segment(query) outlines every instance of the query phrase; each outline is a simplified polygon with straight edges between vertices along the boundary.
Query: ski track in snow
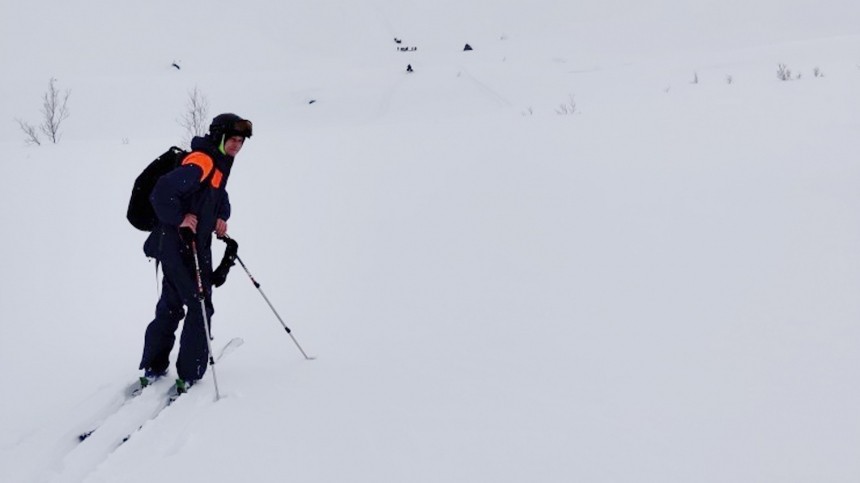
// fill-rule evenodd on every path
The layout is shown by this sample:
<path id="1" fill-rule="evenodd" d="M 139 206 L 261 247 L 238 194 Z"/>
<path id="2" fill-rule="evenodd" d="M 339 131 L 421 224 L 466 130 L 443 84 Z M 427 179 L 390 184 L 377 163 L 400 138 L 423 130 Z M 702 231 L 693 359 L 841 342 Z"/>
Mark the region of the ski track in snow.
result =
<path id="1" fill-rule="evenodd" d="M 375 114 L 371 119 L 382 119 L 389 111 L 392 99 L 397 92 L 408 79 L 408 74 L 404 74 L 404 77 L 398 79 L 387 89 L 383 93 L 378 103 Z"/>
<path id="2" fill-rule="evenodd" d="M 172 385 L 171 378 L 162 378 L 135 398 L 130 400 L 113 412 L 104 414 L 103 421 L 90 436 L 83 441 L 74 445 L 70 450 L 54 455 L 55 464 L 49 470 L 55 475 L 47 481 L 59 483 L 69 483 L 82 481 L 114 452 L 122 443 L 123 438 L 133 433 L 155 415 L 163 404 L 166 393 Z M 74 444 L 80 431 L 75 431 L 66 434 L 58 446 L 67 447 L 69 440 Z"/>
<path id="3" fill-rule="evenodd" d="M 105 405 L 84 421 L 77 423 L 57 440 L 42 467 L 46 469 L 37 480 L 55 483 L 74 483 L 83 481 L 91 474 L 115 452 L 129 441 L 141 435 L 147 426 L 157 419 L 161 414 L 171 408 L 166 407 L 166 397 L 173 384 L 173 378 L 165 377 L 156 381 L 136 397 L 129 399 L 125 397 L 128 387 L 120 391 Z M 175 402 L 176 407 L 210 397 L 208 384 L 201 384 L 200 390 L 190 392 Z M 217 358 L 217 362 L 243 344 L 243 340 L 233 338 L 221 350 Z M 179 437 L 166 447 L 166 454 L 177 453 L 188 438 Z M 79 435 L 89 431 L 94 431 L 85 439 L 79 442 Z M 83 407 L 98 396 L 98 393 L 78 406 Z M 117 386 L 113 385 L 107 389 L 115 390 Z M 180 436 L 184 433 L 179 431 Z"/>
<path id="4" fill-rule="evenodd" d="M 503 96 L 484 82 L 481 81 L 471 74 L 468 70 L 461 66 L 458 66 L 458 77 L 464 77 L 471 82 L 485 95 L 491 99 L 500 107 L 510 107 L 513 105 L 510 100 Z"/>

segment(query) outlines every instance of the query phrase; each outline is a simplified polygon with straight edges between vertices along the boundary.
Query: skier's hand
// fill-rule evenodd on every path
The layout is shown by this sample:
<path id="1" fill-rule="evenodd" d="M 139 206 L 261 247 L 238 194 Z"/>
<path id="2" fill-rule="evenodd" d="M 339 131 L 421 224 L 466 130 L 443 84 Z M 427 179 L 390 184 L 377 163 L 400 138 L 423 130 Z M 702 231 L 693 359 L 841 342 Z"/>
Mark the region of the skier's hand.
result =
<path id="1" fill-rule="evenodd" d="M 185 228 L 189 229 L 196 234 L 197 225 L 198 221 L 196 215 L 189 213 L 185 215 L 183 220 L 179 226 L 180 229 Z"/>
<path id="2" fill-rule="evenodd" d="M 217 237 L 223 237 L 226 235 L 228 226 L 226 221 L 222 219 L 218 218 L 216 221 L 215 232 Z"/>
<path id="3" fill-rule="evenodd" d="M 190 248 L 193 241 L 194 241 L 195 235 L 193 231 L 188 227 L 181 227 L 179 230 L 180 237 L 187 247 Z"/>

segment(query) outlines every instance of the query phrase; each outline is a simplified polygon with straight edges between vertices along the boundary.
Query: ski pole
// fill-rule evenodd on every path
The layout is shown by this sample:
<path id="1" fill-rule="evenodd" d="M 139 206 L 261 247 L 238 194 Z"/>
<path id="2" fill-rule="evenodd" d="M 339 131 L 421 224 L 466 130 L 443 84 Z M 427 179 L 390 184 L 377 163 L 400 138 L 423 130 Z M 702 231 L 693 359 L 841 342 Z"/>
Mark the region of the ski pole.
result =
<path id="1" fill-rule="evenodd" d="M 212 350 L 210 326 L 207 312 L 205 304 L 205 293 L 202 282 L 201 272 L 196 245 L 196 241 L 192 238 L 191 243 L 192 251 L 195 264 L 195 271 L 198 290 L 198 298 L 200 302 L 202 315 L 204 323 L 205 337 L 209 354 L 209 363 L 211 367 L 211 371 L 213 378 L 215 390 L 215 400 L 218 401 L 220 397 L 215 368 L 215 360 Z"/>
<path id="2" fill-rule="evenodd" d="M 254 286 L 255 286 L 271 309 L 278 320 L 295 344 L 306 360 L 312 360 L 316 357 L 309 357 L 302 348 L 299 343 L 293 335 L 290 328 L 285 323 L 261 288 L 261 285 L 257 282 L 237 253 L 236 258 L 250 279 Z M 229 238 L 226 234 L 223 238 Z"/>

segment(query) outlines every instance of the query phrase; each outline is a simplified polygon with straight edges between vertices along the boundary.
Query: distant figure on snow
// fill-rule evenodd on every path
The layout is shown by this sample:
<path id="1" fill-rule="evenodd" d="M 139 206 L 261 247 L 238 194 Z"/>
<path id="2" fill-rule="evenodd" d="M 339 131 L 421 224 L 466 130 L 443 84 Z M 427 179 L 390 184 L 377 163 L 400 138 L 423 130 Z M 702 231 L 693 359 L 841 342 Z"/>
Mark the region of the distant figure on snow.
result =
<path id="1" fill-rule="evenodd" d="M 466 51 L 471 51 L 474 49 L 467 43 L 464 48 L 463 50 Z"/>
<path id="2" fill-rule="evenodd" d="M 409 73 L 410 73 L 414 72 L 412 67 L 410 63 L 409 65 L 408 63 L 406 71 Z"/>

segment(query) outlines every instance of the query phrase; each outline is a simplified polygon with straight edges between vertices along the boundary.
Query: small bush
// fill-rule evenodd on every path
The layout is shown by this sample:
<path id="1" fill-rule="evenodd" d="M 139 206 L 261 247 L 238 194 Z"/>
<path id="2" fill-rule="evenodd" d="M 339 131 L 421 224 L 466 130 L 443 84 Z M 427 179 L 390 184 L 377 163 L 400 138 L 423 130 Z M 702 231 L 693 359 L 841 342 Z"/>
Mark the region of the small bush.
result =
<path id="1" fill-rule="evenodd" d="M 792 75 L 791 71 L 786 64 L 778 64 L 777 77 L 779 80 L 786 81 L 794 80 L 795 79 Z"/>
<path id="2" fill-rule="evenodd" d="M 70 93 L 68 89 L 61 95 L 56 86 L 56 79 L 52 78 L 49 82 L 49 89 L 43 96 L 42 118 L 43 120 L 40 129 L 54 144 L 58 143 L 60 136 L 60 127 L 64 120 L 68 118 L 70 114 L 67 105 Z"/>
<path id="3" fill-rule="evenodd" d="M 185 147 L 190 146 L 191 140 L 196 136 L 201 136 L 207 133 L 207 127 L 209 104 L 207 97 L 200 92 L 196 85 L 193 90 L 188 93 L 188 98 L 185 112 L 182 117 L 178 122 L 184 128 L 186 133 L 185 140 Z"/>
<path id="4" fill-rule="evenodd" d="M 25 134 L 25 143 L 28 145 L 41 145 L 41 140 L 36 130 L 36 127 L 24 121 L 19 118 L 14 119 L 18 124 L 20 128 Z"/>
<path id="5" fill-rule="evenodd" d="M 45 135 L 52 143 L 57 144 L 60 139 L 60 127 L 70 114 L 68 107 L 68 100 L 70 96 L 70 89 L 61 93 L 56 85 L 58 79 L 50 78 L 48 91 L 43 94 L 43 100 L 41 112 L 42 118 L 42 122 L 38 127 L 38 131 Z M 21 119 L 16 119 L 20 129 L 25 133 L 25 142 L 30 145 L 41 145 L 41 140 L 36 130 L 36 127 Z"/>
<path id="6" fill-rule="evenodd" d="M 575 113 L 577 108 L 574 96 L 570 94 L 568 102 L 560 104 L 558 108 L 555 110 L 557 114 L 562 115 L 571 115 Z"/>

